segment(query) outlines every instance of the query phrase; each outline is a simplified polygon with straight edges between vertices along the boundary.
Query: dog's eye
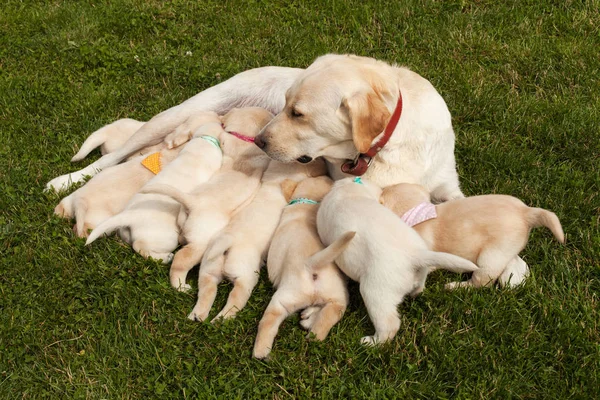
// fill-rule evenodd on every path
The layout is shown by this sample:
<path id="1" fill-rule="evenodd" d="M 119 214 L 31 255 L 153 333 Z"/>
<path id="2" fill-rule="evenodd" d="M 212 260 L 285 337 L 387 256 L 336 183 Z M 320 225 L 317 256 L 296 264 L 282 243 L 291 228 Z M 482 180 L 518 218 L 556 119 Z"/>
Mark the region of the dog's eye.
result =
<path id="1" fill-rule="evenodd" d="M 295 109 L 292 109 L 291 112 L 291 116 L 295 118 L 298 118 L 303 116 L 303 114 L 299 112 Z"/>

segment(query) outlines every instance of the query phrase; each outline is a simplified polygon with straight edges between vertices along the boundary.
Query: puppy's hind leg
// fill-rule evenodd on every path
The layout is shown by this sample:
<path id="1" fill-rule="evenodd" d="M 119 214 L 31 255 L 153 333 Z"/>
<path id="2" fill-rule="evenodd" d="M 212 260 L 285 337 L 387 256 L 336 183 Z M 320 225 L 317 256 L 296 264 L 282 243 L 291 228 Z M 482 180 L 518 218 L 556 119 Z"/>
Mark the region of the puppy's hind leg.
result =
<path id="1" fill-rule="evenodd" d="M 381 287 L 383 285 L 369 284 L 360 283 L 360 291 L 369 316 L 375 328 L 375 334 L 372 336 L 366 336 L 361 339 L 361 343 L 367 345 L 377 345 L 391 340 L 396 334 L 400 326 L 400 321 L 397 310 L 397 305 L 403 300 L 404 294 L 399 288 Z"/>
<path id="2" fill-rule="evenodd" d="M 499 285 L 503 287 L 515 287 L 523 283 L 529 275 L 529 268 L 525 261 L 518 256 L 516 256 L 510 261 L 498 279 Z"/>
<path id="3" fill-rule="evenodd" d="M 217 294 L 218 285 L 222 280 L 222 275 L 220 274 L 216 275 L 200 271 L 198 282 L 198 299 L 196 304 L 192 311 L 188 316 L 188 319 L 196 321 L 203 321 L 207 318 L 209 314 Z"/>
<path id="4" fill-rule="evenodd" d="M 253 350 L 253 357 L 261 359 L 266 358 L 272 349 L 274 341 L 281 323 L 291 314 L 301 308 L 301 306 L 294 306 L 290 304 L 277 293 L 275 293 L 268 306 L 259 324 L 258 331 Z"/>
<path id="5" fill-rule="evenodd" d="M 260 254 L 232 253 L 231 249 L 224 268 L 227 275 L 231 276 L 234 274 L 227 274 L 227 271 L 236 271 L 227 265 L 237 265 L 236 270 L 242 265 L 243 270 L 237 270 L 238 274 L 232 279 L 234 287 L 230 293 L 227 302 L 225 306 L 213 320 L 212 323 L 221 318 L 226 319 L 234 317 L 247 303 L 255 286 L 258 282 L 259 278 L 258 272 L 260 267 Z"/>
<path id="6" fill-rule="evenodd" d="M 316 315 L 311 327 L 310 328 L 310 332 L 314 334 L 317 340 L 324 340 L 333 326 L 341 319 L 346 309 L 346 305 L 336 302 L 330 302 L 325 305 Z"/>
<path id="7" fill-rule="evenodd" d="M 484 249 L 480 254 L 476 263 L 479 267 L 479 269 L 473 272 L 471 279 L 460 282 L 452 282 L 445 285 L 445 289 L 453 289 L 463 287 L 474 287 L 476 288 L 486 286 L 494 283 L 506 268 L 506 267 L 513 256 L 508 255 L 499 249 L 494 248 L 490 249 Z"/>
<path id="8" fill-rule="evenodd" d="M 173 259 L 170 270 L 170 282 L 173 287 L 180 291 L 186 291 L 192 287 L 186 283 L 186 278 L 188 273 L 201 259 L 204 249 L 199 249 L 191 242 L 176 253 Z"/>

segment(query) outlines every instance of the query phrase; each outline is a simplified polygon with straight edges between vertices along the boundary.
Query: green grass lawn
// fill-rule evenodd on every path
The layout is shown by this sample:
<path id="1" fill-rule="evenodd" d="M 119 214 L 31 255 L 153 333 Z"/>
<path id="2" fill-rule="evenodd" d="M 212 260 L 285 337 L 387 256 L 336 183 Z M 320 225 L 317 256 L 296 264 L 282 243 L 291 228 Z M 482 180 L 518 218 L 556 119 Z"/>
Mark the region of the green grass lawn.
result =
<path id="1" fill-rule="evenodd" d="M 600 394 L 599 292 L 600 288 L 600 94 L 600 3 L 596 1 L 476 1 L 325 2 L 195 1 L 3 1 L 0 12 L 0 398 L 337 398 L 594 398 Z M 52 216 L 60 195 L 42 193 L 47 180 L 81 167 L 68 162 L 87 134 L 123 116 L 144 120 L 241 71 L 262 65 L 306 66 L 326 52 L 355 53 L 405 65 L 431 80 L 446 100 L 454 118 L 459 172 L 465 194 L 501 193 L 515 195 L 530 205 L 554 210 L 562 221 L 568 243 L 561 247 L 546 230 L 535 230 L 523 255 L 533 274 L 522 288 L 445 292 L 442 285 L 456 277 L 440 272 L 433 273 L 422 296 L 399 306 L 402 328 L 391 344 L 378 348 L 363 348 L 358 339 L 373 330 L 355 284 L 348 312 L 323 344 L 306 340 L 295 316 L 283 324 L 269 363 L 250 358 L 257 325 L 273 291 L 264 273 L 247 307 L 234 320 L 218 326 L 186 320 L 196 295 L 177 293 L 168 286 L 168 267 L 141 258 L 117 239 L 102 239 L 89 248 L 73 236 L 70 223 Z M 213 310 L 224 306 L 227 287 L 223 287 Z"/>

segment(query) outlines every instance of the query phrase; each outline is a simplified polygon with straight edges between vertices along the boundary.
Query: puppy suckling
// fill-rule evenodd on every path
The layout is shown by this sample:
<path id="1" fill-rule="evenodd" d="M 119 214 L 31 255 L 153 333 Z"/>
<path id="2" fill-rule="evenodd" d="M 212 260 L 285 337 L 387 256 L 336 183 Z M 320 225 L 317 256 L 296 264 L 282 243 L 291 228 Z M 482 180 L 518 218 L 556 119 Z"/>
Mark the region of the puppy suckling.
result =
<path id="1" fill-rule="evenodd" d="M 333 261 L 344 249 L 355 234 L 351 232 L 325 250 L 318 235 L 316 223 L 318 204 L 333 185 L 331 179 L 324 176 L 305 180 L 297 184 L 290 180 L 285 180 L 282 185 L 289 204 L 284 209 L 279 223 L 268 251 L 267 267 L 270 280 L 277 289 L 264 313 L 259 325 L 253 353 L 255 358 L 266 358 L 270 352 L 280 325 L 292 313 L 304 309 L 301 324 L 320 340 L 324 340 L 333 326 L 340 320 L 348 304 L 348 294 L 346 286 L 346 278 L 337 267 Z"/>
<path id="2" fill-rule="evenodd" d="M 478 267 L 469 261 L 451 254 L 430 251 L 425 242 L 419 235 L 391 211 L 379 203 L 381 189 L 368 181 L 363 181 L 359 178 L 345 178 L 335 183 L 329 194 L 325 196 L 320 206 L 317 217 L 318 232 L 325 246 L 329 245 L 350 232 L 357 232 L 348 246 L 335 261 L 343 272 L 350 278 L 359 282 L 360 292 L 376 332 L 373 336 L 362 337 L 361 343 L 376 344 L 385 342 L 393 338 L 399 329 L 400 321 L 397 312 L 397 305 L 402 302 L 406 295 L 416 296 L 422 291 L 430 267 L 438 267 L 459 273 L 476 271 Z"/>
<path id="3" fill-rule="evenodd" d="M 145 191 L 164 194 L 178 201 L 182 205 L 187 217 L 181 228 L 181 233 L 186 242 L 185 246 L 176 253 L 170 271 L 170 281 L 172 286 L 183 291 L 191 288 L 186 282 L 187 273 L 200 262 L 212 238 L 227 226 L 234 214 L 250 202 L 258 189 L 262 176 L 270 161 L 268 157 L 253 144 L 253 139 L 272 117 L 268 111 L 260 108 L 249 107 L 240 109 L 233 109 L 222 118 L 225 130 L 220 136 L 220 142 L 223 153 L 223 161 L 221 169 L 207 182 L 187 194 L 168 185 L 156 185 L 148 186 Z"/>
<path id="4" fill-rule="evenodd" d="M 127 205 L 124 211 L 100 224 L 90 235 L 86 244 L 90 244 L 101 235 L 119 229 L 119 235 L 125 241 L 131 244 L 134 250 L 144 257 L 150 257 L 161 260 L 165 263 L 171 262 L 172 254 L 179 244 L 179 228 L 177 220 L 180 212 L 180 203 L 167 196 L 159 194 L 146 192 L 144 188 L 167 183 L 183 193 L 189 192 L 199 185 L 209 180 L 221 166 L 222 154 L 217 137 L 223 132 L 220 119 L 216 113 L 204 113 L 203 119 L 198 118 L 198 123 L 204 122 L 194 133 L 193 139 L 184 146 L 177 158 L 164 168 L 143 187 L 131 200 Z"/>
<path id="5" fill-rule="evenodd" d="M 218 283 L 225 278 L 233 282 L 233 288 L 224 307 L 214 319 L 231 318 L 245 306 L 259 278 L 259 272 L 268 249 L 271 239 L 279 221 L 283 209 L 287 202 L 282 192 L 281 183 L 286 178 L 299 182 L 310 176 L 320 176 L 326 173 L 325 160 L 319 159 L 309 164 L 270 162 L 261 179 L 261 185 L 251 202 L 232 218 L 228 226 L 212 240 L 203 257 L 199 271 L 198 302 L 188 317 L 193 320 L 203 320 L 208 316 L 216 295 Z"/>
<path id="6" fill-rule="evenodd" d="M 508 266 L 522 263 L 518 256 L 527 243 L 530 231 L 534 227 L 544 226 L 550 229 L 559 242 L 564 243 L 564 234 L 559 220 L 554 213 L 540 208 L 530 208 L 515 197 L 503 195 L 485 195 L 453 200 L 434 206 L 430 204 L 430 195 L 422 186 L 411 184 L 398 184 L 385 189 L 381 197 L 381 202 L 399 216 L 409 217 L 425 207 L 435 207 L 436 217 L 419 223 L 413 227 L 425 241 L 431 250 L 451 253 L 472 261 L 479 267 L 468 281 L 448 283 L 447 288 L 466 287 L 481 287 L 497 281 L 502 285 L 508 285 L 513 277 L 520 283 L 523 277 L 514 276 L 515 271 L 527 271 L 527 269 L 512 268 Z"/>
<path id="7" fill-rule="evenodd" d="M 100 223 L 122 211 L 130 200 L 142 186 L 154 177 L 154 173 L 141 164 L 145 156 L 140 156 L 121 164 L 106 169 L 96 175 L 82 187 L 63 199 L 54 210 L 55 214 L 69 219 L 76 218 L 76 223 L 73 229 L 78 237 L 86 237 L 89 230 L 96 228 Z M 166 165 L 176 158 L 182 148 L 164 149 L 160 153 L 162 165 Z"/>

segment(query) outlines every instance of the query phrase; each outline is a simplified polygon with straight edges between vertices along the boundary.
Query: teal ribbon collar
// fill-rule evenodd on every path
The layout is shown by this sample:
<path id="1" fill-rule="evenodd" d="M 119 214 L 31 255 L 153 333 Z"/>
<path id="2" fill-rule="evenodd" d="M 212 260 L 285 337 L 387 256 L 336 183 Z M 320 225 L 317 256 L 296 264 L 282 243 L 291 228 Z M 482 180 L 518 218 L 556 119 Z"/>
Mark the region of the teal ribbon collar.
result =
<path id="1" fill-rule="evenodd" d="M 298 198 L 291 200 L 288 204 L 288 205 L 301 204 L 308 204 L 315 205 L 320 203 L 318 202 L 310 199 L 304 198 Z"/>
<path id="2" fill-rule="evenodd" d="M 211 136 L 207 135 L 202 135 L 204 136 L 200 136 L 200 138 L 205 140 L 214 145 L 214 146 L 220 150 L 221 150 L 220 144 L 219 140 Z"/>

